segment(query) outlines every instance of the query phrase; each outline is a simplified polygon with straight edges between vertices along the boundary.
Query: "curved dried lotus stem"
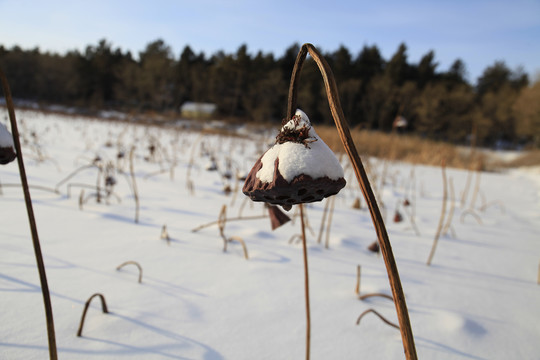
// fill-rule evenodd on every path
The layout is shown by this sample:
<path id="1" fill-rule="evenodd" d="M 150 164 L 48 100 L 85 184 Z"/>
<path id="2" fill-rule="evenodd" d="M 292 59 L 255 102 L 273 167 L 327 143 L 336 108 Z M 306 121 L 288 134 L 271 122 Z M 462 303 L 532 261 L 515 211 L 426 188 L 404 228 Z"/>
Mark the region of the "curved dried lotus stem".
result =
<path id="1" fill-rule="evenodd" d="M 370 213 L 379 241 L 382 255 L 384 259 L 397 313 L 406 359 L 411 360 L 417 359 L 416 351 L 406 303 L 399 275 L 384 222 L 364 168 L 355 146 L 339 100 L 337 85 L 330 67 L 326 61 L 312 44 L 303 44 L 296 59 L 290 83 L 287 113 L 287 118 L 291 118 L 296 108 L 297 90 L 302 67 L 308 52 L 317 65 L 322 75 L 331 113 L 345 150 L 349 157 Z"/>

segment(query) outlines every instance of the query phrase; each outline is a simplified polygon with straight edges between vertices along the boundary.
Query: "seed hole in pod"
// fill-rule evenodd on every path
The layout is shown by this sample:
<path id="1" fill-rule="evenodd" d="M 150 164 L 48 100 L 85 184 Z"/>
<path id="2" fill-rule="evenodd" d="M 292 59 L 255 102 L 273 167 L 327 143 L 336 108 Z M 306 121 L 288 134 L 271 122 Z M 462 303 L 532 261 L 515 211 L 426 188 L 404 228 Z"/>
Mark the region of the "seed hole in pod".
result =
<path id="1" fill-rule="evenodd" d="M 302 188 L 298 190 L 297 194 L 298 196 L 302 196 L 306 194 L 307 193 L 307 189 L 303 188 Z"/>

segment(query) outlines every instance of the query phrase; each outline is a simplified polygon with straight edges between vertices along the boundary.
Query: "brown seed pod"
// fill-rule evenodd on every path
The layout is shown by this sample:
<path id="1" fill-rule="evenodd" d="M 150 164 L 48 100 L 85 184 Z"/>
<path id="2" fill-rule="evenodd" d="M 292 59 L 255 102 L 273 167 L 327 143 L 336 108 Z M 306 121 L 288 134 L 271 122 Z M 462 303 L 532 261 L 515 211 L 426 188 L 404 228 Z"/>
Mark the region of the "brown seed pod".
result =
<path id="1" fill-rule="evenodd" d="M 320 139 L 312 128 L 308 118 L 302 111 L 298 110 L 295 116 L 285 124 L 277 138 L 276 144 L 261 156 L 257 161 L 247 177 L 242 191 L 254 201 L 260 201 L 275 205 L 280 205 L 287 211 L 295 204 L 315 202 L 336 194 L 345 186 L 346 182 L 343 176 L 343 170 L 336 157 L 324 142 Z"/>

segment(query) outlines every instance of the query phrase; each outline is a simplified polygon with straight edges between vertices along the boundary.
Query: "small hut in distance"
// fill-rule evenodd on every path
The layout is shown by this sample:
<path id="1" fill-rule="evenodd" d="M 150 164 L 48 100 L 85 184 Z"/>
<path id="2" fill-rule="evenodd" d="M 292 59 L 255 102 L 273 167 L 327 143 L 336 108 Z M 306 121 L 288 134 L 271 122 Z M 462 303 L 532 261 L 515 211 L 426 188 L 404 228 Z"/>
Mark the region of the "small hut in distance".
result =
<path id="1" fill-rule="evenodd" d="M 217 109 L 217 105 L 213 103 L 194 102 L 188 101 L 182 104 L 180 108 L 180 114 L 183 118 L 196 119 L 209 119 L 213 117 L 216 113 Z"/>

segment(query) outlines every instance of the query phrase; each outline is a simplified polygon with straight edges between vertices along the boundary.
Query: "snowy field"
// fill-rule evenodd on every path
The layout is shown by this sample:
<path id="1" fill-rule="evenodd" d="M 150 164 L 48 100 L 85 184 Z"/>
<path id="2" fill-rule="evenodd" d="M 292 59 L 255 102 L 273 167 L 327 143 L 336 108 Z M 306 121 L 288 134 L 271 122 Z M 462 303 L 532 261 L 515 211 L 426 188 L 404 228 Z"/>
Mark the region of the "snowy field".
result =
<path id="1" fill-rule="evenodd" d="M 229 242 L 226 253 L 216 224 L 192 232 L 197 227 L 216 220 L 224 204 L 229 218 L 257 216 L 267 214 L 261 203 L 251 203 L 241 192 L 242 182 L 228 179 L 226 175 L 246 174 L 276 134 L 246 138 L 205 135 L 187 130 L 141 126 L 19 111 L 17 117 L 51 295 L 59 359 L 304 359 L 305 350 L 305 319 L 302 248 L 295 235 L 300 234 L 300 224 L 295 207 L 287 213 L 293 220 L 272 232 L 268 218 L 228 221 L 223 234 L 244 240 L 249 257 L 246 261 L 240 241 Z M 441 168 L 370 160 L 370 175 L 385 205 L 384 214 L 407 301 L 419 359 L 540 359 L 540 287 L 537 283 L 540 257 L 540 170 L 518 169 L 500 173 L 473 174 L 465 203 L 460 203 L 467 179 L 467 170 L 446 169 L 455 190 L 446 207 L 452 211 L 451 225 L 441 237 L 431 266 L 426 265 L 441 213 L 443 188 Z M 383 259 L 366 248 L 377 239 L 367 208 L 355 209 L 352 205 L 361 194 L 349 168 L 344 162 L 348 184 L 336 197 L 327 247 L 325 231 L 317 242 L 327 200 L 306 206 L 312 324 L 311 359 L 404 359 L 400 332 L 368 313 L 357 326 L 358 315 L 370 308 L 397 323 L 393 302 L 379 296 L 360 301 L 356 293 L 357 267 L 361 266 L 360 295 L 375 293 L 391 294 Z M 45 315 L 22 191 L 16 163 L 0 167 L 0 359 L 48 359 Z M 103 314 L 97 297 L 90 305 L 81 338 L 76 336 L 85 302 L 94 292 L 104 294 L 110 313 Z M 141 284 L 134 264 L 115 270 L 125 261 L 137 261 L 143 269 Z M 131 166 L 139 199 L 139 222 L 135 223 L 136 211 Z M 396 207 L 403 217 L 402 222 L 393 222 Z M 0 108 L 0 122 L 8 124 L 6 112 Z M 95 194 L 98 182 L 103 195 L 98 204 Z M 165 225 L 170 241 L 160 238 Z M 106 177 L 116 184 L 104 188 Z M 212 171 L 212 156 L 218 169 Z M 233 193 L 223 192 L 228 185 Z"/>

